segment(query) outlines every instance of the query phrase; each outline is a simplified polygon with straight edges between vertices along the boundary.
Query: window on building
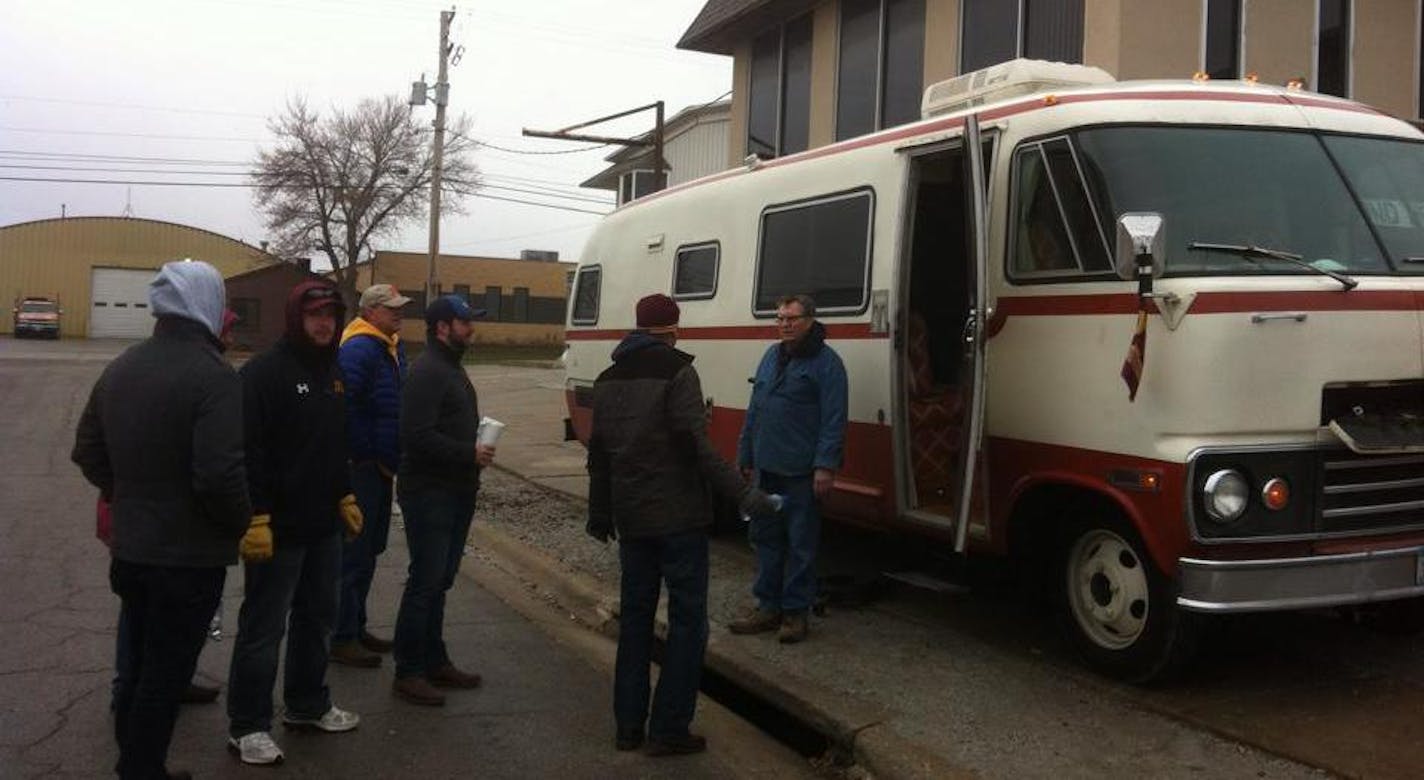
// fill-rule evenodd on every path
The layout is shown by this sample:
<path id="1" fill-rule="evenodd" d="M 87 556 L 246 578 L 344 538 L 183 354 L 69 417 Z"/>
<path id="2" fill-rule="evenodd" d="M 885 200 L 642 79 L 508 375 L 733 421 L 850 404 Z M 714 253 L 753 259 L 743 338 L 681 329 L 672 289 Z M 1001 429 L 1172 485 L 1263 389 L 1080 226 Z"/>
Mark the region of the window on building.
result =
<path id="1" fill-rule="evenodd" d="M 815 299 L 819 310 L 826 313 L 862 311 L 866 303 L 870 255 L 871 220 L 873 215 L 873 193 L 869 190 L 860 190 L 800 203 L 769 207 L 762 214 L 755 295 L 755 312 L 766 315 L 774 313 L 776 299 L 789 294 L 809 294 Z"/>
<path id="2" fill-rule="evenodd" d="M 842 140 L 918 119 L 923 88 L 924 22 L 924 0 L 843 0 L 841 6 L 836 115 L 836 139 Z"/>
<path id="3" fill-rule="evenodd" d="M 485 289 L 485 300 L 483 308 L 485 308 L 487 312 L 485 319 L 491 321 L 502 321 L 501 311 L 502 293 L 502 288 L 498 286 L 487 286 Z"/>
<path id="4" fill-rule="evenodd" d="M 1242 0 L 1204 0 L 1205 18 L 1203 62 L 1202 70 L 1213 79 L 1235 79 L 1240 77 L 1241 27 Z"/>
<path id="5" fill-rule="evenodd" d="M 402 313 L 403 317 L 409 317 L 423 320 L 425 310 L 427 307 L 424 290 L 399 289 L 400 294 L 411 299 L 409 303 L 402 307 Z"/>
<path id="6" fill-rule="evenodd" d="M 529 289 L 526 287 L 515 287 L 513 291 L 513 299 L 512 316 L 511 321 L 521 323 L 528 322 L 529 318 Z"/>
<path id="7" fill-rule="evenodd" d="M 966 73 L 1019 57 L 1074 63 L 1082 62 L 1084 11 L 1084 0 L 963 0 L 961 16 L 961 52 L 960 73 Z"/>
<path id="8" fill-rule="evenodd" d="M 780 66 L 780 27 L 762 34 L 754 40 L 750 73 L 750 87 L 748 103 L 748 128 L 747 153 L 767 158 L 776 156 L 778 88 L 777 83 Z"/>
<path id="9" fill-rule="evenodd" d="M 619 180 L 619 191 L 618 206 L 656 191 L 656 183 L 653 169 L 638 169 L 621 174 Z"/>
<path id="10" fill-rule="evenodd" d="M 260 299 L 254 298 L 235 297 L 228 300 L 228 308 L 239 318 L 235 328 L 246 329 L 260 329 L 261 303 Z"/>
<path id="11" fill-rule="evenodd" d="M 753 41 L 748 108 L 747 153 L 767 158 L 803 151 L 809 146 L 811 63 L 813 30 L 812 17 L 808 14 L 765 32 Z"/>
<path id="12" fill-rule="evenodd" d="M 1349 97 L 1351 40 L 1352 32 L 1350 27 L 1351 7 L 1350 0 L 1318 0 L 1318 32 L 1316 58 L 1316 92 L 1344 97 Z"/>
<path id="13" fill-rule="evenodd" d="M 779 140 L 777 154 L 785 155 L 803 151 L 809 146 L 811 70 L 811 62 L 813 31 L 812 17 L 808 14 L 789 23 L 783 28 Z"/>
<path id="14" fill-rule="evenodd" d="M 680 300 L 687 299 L 705 299 L 714 297 L 716 291 L 720 248 L 717 241 L 680 247 L 676 254 L 674 274 L 673 297 Z"/>
<path id="15" fill-rule="evenodd" d="M 599 315 L 601 272 L 600 266 L 585 266 L 578 273 L 570 322 L 574 325 L 595 325 Z"/>
<path id="16" fill-rule="evenodd" d="M 1013 271 L 1016 276 L 1057 276 L 1082 273 L 1095 274 L 1113 271 L 1112 257 L 1102 221 L 1090 196 L 1078 155 L 1068 138 L 1056 138 L 1021 146 L 1016 154 L 1015 229 L 1013 255 Z"/>

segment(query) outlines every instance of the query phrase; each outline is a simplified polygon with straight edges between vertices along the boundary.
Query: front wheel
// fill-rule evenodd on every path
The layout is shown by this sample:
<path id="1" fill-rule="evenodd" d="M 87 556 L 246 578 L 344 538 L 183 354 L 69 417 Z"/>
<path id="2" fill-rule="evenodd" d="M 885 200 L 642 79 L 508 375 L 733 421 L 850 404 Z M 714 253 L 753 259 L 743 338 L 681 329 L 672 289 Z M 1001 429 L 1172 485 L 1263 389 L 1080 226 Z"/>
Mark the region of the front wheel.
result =
<path id="1" fill-rule="evenodd" d="M 1171 581 L 1145 556 L 1140 538 L 1130 526 L 1113 518 L 1090 519 L 1075 526 L 1063 548 L 1060 600 L 1060 622 L 1071 644 L 1088 665 L 1099 672 L 1134 684 L 1166 679 L 1180 670 L 1194 653 L 1200 618 L 1176 607 Z"/>

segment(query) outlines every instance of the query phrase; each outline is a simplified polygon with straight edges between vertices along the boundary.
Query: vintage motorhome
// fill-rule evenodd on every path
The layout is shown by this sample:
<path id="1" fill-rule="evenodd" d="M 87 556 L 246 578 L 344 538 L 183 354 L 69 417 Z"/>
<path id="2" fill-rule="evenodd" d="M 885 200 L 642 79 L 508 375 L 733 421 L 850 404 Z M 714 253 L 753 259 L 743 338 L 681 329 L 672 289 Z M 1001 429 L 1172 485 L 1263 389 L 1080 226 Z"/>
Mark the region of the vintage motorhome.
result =
<path id="1" fill-rule="evenodd" d="M 1364 105 L 1294 89 L 1236 81 L 1116 82 L 1097 68 L 1018 60 L 930 87 L 918 123 L 731 170 L 634 201 L 605 218 L 583 251 L 568 316 L 567 392 L 572 428 L 587 441 L 591 384 L 632 322 L 634 301 L 651 292 L 670 293 L 682 303 L 680 348 L 696 355 L 716 444 L 732 458 L 757 360 L 774 338 L 774 302 L 785 293 L 810 293 L 850 376 L 849 443 L 826 514 L 901 532 L 918 532 L 970 553 L 1023 555 L 1054 570 L 1065 626 L 1091 666 L 1138 681 L 1169 672 L 1188 654 L 1201 614 L 1390 602 L 1415 606 L 1424 586 L 1424 134 Z"/>

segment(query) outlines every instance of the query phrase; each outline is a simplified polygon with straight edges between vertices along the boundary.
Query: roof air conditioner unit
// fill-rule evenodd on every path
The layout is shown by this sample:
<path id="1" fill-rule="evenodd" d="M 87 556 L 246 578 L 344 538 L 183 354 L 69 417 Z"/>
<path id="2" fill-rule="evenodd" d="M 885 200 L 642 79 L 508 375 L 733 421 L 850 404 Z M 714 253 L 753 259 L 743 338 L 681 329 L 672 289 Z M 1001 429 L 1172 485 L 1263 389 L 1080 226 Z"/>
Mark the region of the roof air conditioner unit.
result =
<path id="1" fill-rule="evenodd" d="M 946 114 L 984 104 L 1055 89 L 1096 85 L 1114 82 L 1114 77 L 1097 67 L 1029 59 L 1016 59 L 933 84 L 925 92 L 922 103 L 922 117 L 926 118 Z"/>

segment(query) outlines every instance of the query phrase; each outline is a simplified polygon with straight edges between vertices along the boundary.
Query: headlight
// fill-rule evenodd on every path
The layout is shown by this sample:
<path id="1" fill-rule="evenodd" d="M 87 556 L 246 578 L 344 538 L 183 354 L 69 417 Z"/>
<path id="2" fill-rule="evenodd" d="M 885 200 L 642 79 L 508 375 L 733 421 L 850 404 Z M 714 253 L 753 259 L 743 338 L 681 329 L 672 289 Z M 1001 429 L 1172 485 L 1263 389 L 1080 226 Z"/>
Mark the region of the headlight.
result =
<path id="1" fill-rule="evenodd" d="M 1249 499 L 1249 486 L 1245 478 L 1237 471 L 1228 469 L 1214 472 L 1206 480 L 1203 487 L 1204 508 L 1207 514 L 1213 521 L 1224 524 L 1232 522 L 1241 517 L 1247 507 Z"/>

